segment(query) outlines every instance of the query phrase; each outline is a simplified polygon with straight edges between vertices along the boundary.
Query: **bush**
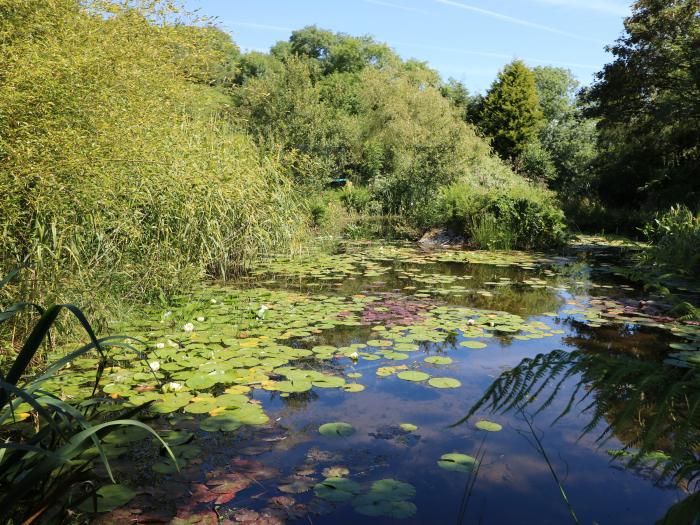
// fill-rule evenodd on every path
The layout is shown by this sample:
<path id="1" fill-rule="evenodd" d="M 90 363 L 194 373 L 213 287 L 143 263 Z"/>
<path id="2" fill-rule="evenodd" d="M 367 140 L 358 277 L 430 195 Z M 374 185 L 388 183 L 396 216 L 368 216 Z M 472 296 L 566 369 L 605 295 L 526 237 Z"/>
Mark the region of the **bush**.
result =
<path id="1" fill-rule="evenodd" d="M 675 272 L 686 273 L 696 276 L 700 275 L 700 214 L 695 214 L 689 209 L 683 206 L 677 206 L 671 208 L 668 212 L 656 215 L 655 219 L 646 224 L 642 231 L 652 246 L 645 252 L 645 260 L 666 267 Z"/>
<path id="2" fill-rule="evenodd" d="M 502 189 L 492 189 L 488 190 L 463 183 L 450 186 L 443 191 L 437 206 L 436 219 L 438 223 L 464 235 L 467 239 L 479 248 L 496 249 L 541 249 L 558 247 L 564 244 L 567 238 L 564 214 L 558 206 L 551 194 L 542 188 L 523 185 Z"/>
<path id="3" fill-rule="evenodd" d="M 346 210 L 361 214 L 367 212 L 370 206 L 372 199 L 372 194 L 366 188 L 350 186 L 341 191 L 339 197 L 340 201 Z"/>
<path id="4" fill-rule="evenodd" d="M 0 3 L 0 161 L 4 169 L 0 181 L 0 208 L 4 217 L 0 237 L 0 271 L 7 271 L 28 259 L 35 274 L 24 282 L 32 288 L 13 291 L 37 302 L 86 302 L 89 295 L 100 294 L 91 304 L 102 304 L 105 295 L 138 301 L 150 300 L 188 287 L 204 277 L 222 277 L 247 267 L 262 253 L 289 248 L 304 230 L 291 182 L 275 160 L 266 159 L 255 145 L 219 116 L 228 98 L 205 82 L 206 72 L 193 75 L 193 65 L 227 59 L 207 45 L 207 30 L 199 40 L 191 38 L 197 27 L 184 31 L 152 22 L 156 17 L 168 18 L 167 5 L 138 9 L 125 2 L 36 1 Z M 217 32 L 213 48 L 221 48 Z"/>

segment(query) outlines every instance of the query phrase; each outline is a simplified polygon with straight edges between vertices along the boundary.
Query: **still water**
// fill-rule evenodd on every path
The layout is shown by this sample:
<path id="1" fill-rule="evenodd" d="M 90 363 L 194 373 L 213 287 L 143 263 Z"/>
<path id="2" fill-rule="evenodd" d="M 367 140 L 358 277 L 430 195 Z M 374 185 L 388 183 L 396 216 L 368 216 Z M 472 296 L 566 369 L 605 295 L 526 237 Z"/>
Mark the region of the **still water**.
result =
<path id="1" fill-rule="evenodd" d="M 212 285 L 182 297 L 168 312 L 156 311 L 130 330 L 151 344 L 161 383 L 173 385 L 166 394 L 144 391 L 145 376 L 124 378 L 128 365 L 108 370 L 105 390 L 132 402 L 156 400 L 154 426 L 187 438 L 173 441 L 183 468 L 175 473 L 155 447 L 135 442 L 113 456 L 137 466 L 125 482 L 139 493 L 129 504 L 99 518 L 105 523 L 132 519 L 212 524 L 218 519 L 254 524 L 308 523 L 338 525 L 364 523 L 443 524 L 655 524 L 692 493 L 695 450 L 686 450 L 686 475 L 674 481 L 672 468 L 663 475 L 668 454 L 677 454 L 675 437 L 696 430 L 679 427 L 692 406 L 687 394 L 699 384 L 686 354 L 700 348 L 699 327 L 660 319 L 645 293 L 614 273 L 615 258 L 605 248 L 585 246 L 562 257 L 508 253 L 428 251 L 409 245 L 349 244 L 333 255 L 271 260 L 235 285 Z M 665 388 L 686 381 L 681 407 Z M 642 444 L 652 453 L 639 459 L 633 455 Z M 458 454 L 458 466 L 444 454 Z"/>

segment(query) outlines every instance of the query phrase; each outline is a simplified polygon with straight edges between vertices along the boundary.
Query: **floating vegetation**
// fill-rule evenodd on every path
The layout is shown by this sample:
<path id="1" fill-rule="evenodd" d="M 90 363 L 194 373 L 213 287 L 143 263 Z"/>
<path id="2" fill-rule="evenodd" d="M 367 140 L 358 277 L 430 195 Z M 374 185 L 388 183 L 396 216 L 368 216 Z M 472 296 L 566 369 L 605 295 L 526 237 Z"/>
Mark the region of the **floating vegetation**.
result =
<path id="1" fill-rule="evenodd" d="M 448 453 L 441 456 L 437 463 L 441 468 L 452 471 L 465 472 L 470 472 L 477 466 L 477 460 L 471 456 L 459 453 Z"/>
<path id="2" fill-rule="evenodd" d="M 462 453 L 440 454 L 451 445 L 441 437 L 427 439 L 439 418 L 462 401 L 462 383 L 487 384 L 482 368 L 512 366 L 515 352 L 538 352 L 575 344 L 596 344 L 596 335 L 606 331 L 644 336 L 669 353 L 654 357 L 682 374 L 700 366 L 700 328 L 694 324 L 664 320 L 631 298 L 632 291 L 606 288 L 580 276 L 573 260 L 532 254 L 442 251 L 424 252 L 405 245 L 346 245 L 344 253 L 299 259 L 270 259 L 233 286 L 208 286 L 175 299 L 166 311 L 154 309 L 121 331 L 135 334 L 147 359 L 141 363 L 119 348 L 111 350 L 99 393 L 108 401 L 97 408 L 102 415 L 147 404 L 145 411 L 176 457 L 181 474 L 173 461 L 147 448 L 148 439 L 136 428 L 111 433 L 102 448 L 109 458 L 140 462 L 149 456 L 148 475 L 180 487 L 163 497 L 177 501 L 178 509 L 165 517 L 170 520 L 187 500 L 199 505 L 234 503 L 226 518 L 243 523 L 274 523 L 332 511 L 338 506 L 352 507 L 358 514 L 396 520 L 416 515 L 414 486 L 389 476 L 400 477 L 395 452 L 433 441 L 437 448 L 426 476 L 439 476 L 440 469 L 468 473 L 488 463 Z M 86 398 L 99 361 L 86 355 L 43 383 L 43 388 L 65 400 Z M 110 515 L 132 521 L 139 519 L 125 510 L 142 503 L 141 491 L 119 504 L 128 494 L 105 484 L 104 510 L 117 509 Z M 272 479 L 276 492 L 239 508 L 235 495 L 245 489 L 248 502 L 255 484 L 254 480 Z M 32 407 L 18 402 L 15 419 L 5 424 L 30 428 Z M 483 439 L 503 429 L 500 423 L 483 420 L 473 423 Z M 515 433 L 507 431 L 497 439 L 499 448 Z M 379 481 L 375 468 L 388 468 Z M 182 517 L 200 516 L 201 507 Z M 450 430 L 441 431 L 447 440 L 454 437 Z M 211 465 L 222 466 L 209 474 L 206 470 Z M 299 454 L 283 454 L 298 447 Z M 242 457 L 259 456 L 257 462 Z"/>

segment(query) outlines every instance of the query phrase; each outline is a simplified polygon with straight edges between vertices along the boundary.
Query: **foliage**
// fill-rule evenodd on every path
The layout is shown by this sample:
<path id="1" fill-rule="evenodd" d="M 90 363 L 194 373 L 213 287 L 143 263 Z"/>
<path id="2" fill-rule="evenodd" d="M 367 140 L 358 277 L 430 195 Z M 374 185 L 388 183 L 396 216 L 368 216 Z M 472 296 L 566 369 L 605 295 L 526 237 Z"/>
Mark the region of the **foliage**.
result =
<path id="1" fill-rule="evenodd" d="M 558 175 L 554 159 L 552 153 L 547 149 L 543 145 L 539 140 L 535 140 L 528 143 L 519 159 L 519 170 L 532 179 L 541 183 L 550 183 L 556 180 Z"/>
<path id="2" fill-rule="evenodd" d="M 557 247 L 563 244 L 566 239 L 564 216 L 552 195 L 543 188 L 535 188 L 525 185 L 501 189 L 485 190 L 460 183 L 451 186 L 443 191 L 438 205 L 437 220 L 439 224 L 447 225 L 455 231 L 463 233 L 467 239 L 479 247 L 490 249 L 537 249 Z"/>
<path id="3" fill-rule="evenodd" d="M 571 72 L 567 69 L 549 66 L 538 66 L 532 69 L 539 102 L 544 119 L 549 122 L 566 120 L 570 117 L 576 102 L 575 94 L 579 84 Z"/>
<path id="4" fill-rule="evenodd" d="M 535 139 L 542 124 L 542 116 L 533 73 L 521 60 L 514 60 L 501 71 L 489 90 L 483 102 L 483 106 L 480 118 L 480 127 L 485 133 L 493 138 L 493 146 L 502 158 L 513 160 L 522 154 L 529 142 Z"/>
<path id="5" fill-rule="evenodd" d="M 607 204 L 637 206 L 644 205 L 657 209 L 677 203 L 696 204 L 700 194 L 700 180 L 697 176 L 700 166 L 700 81 L 700 56 L 697 52 L 700 41 L 700 19 L 697 15 L 700 8 L 699 0 L 676 0 L 668 2 L 657 0 L 641 0 L 634 4 L 632 15 L 625 20 L 625 34 L 609 50 L 616 58 L 600 72 L 595 83 L 585 95 L 590 107 L 588 113 L 598 118 L 601 180 L 600 191 Z"/>
<path id="6" fill-rule="evenodd" d="M 360 214 L 368 211 L 372 202 L 372 194 L 367 188 L 351 186 L 344 189 L 340 192 L 339 200 L 348 211 L 352 211 Z"/>
<path id="7" fill-rule="evenodd" d="M 661 271 L 669 271 L 677 273 L 684 273 L 694 276 L 700 275 L 700 214 L 695 213 L 683 206 L 675 206 L 663 214 L 657 214 L 655 218 L 644 226 L 643 232 L 651 246 L 644 254 L 645 262 L 652 262 L 661 267 Z"/>
<path id="8" fill-rule="evenodd" d="M 141 8 L 114 3 L 53 0 L 46 2 L 1 2 L 0 16 L 0 154 L 4 174 L 0 179 L 0 206 L 3 210 L 3 227 L 0 231 L 0 265 L 6 270 L 30 259 L 34 274 L 21 292 L 32 300 L 61 301 L 98 295 L 91 305 L 101 304 L 106 294 L 130 300 L 144 301 L 185 288 L 205 276 L 224 276 L 248 266 L 260 254 L 289 247 L 301 232 L 294 189 L 274 158 L 262 158 L 257 147 L 219 116 L 227 99 L 213 85 L 226 82 L 231 70 L 230 61 L 236 47 L 217 30 L 169 25 L 168 21 L 178 15 L 164 2 Z"/>
<path id="9" fill-rule="evenodd" d="M 104 417 L 104 407 L 112 401 L 94 397 L 77 402 L 70 402 L 44 390 L 45 383 L 73 361 L 92 352 L 98 352 L 101 358 L 93 385 L 93 397 L 106 363 L 106 349 L 113 346 L 131 349 L 127 338 L 114 336 L 98 339 L 83 313 L 73 305 L 55 305 L 45 309 L 28 303 L 16 303 L 0 311 L 0 322 L 8 322 L 32 306 L 41 314 L 9 369 L 0 374 L 0 494 L 0 521 L 28 523 L 39 519 L 43 522 L 64 521 L 67 506 L 75 507 L 81 504 L 87 509 L 94 508 L 97 495 L 92 487 L 97 480 L 94 475 L 91 446 L 96 450 L 112 483 L 116 482 L 102 444 L 102 438 L 114 430 L 128 426 L 142 429 L 154 435 L 172 459 L 176 460 L 167 444 L 148 426 L 130 418 L 143 407 L 108 411 L 109 416 Z M 31 364 L 62 310 L 71 312 L 89 336 L 90 342 L 50 365 L 41 374 L 32 376 Z M 0 289 L 15 275 L 14 271 L 0 285 Z M 141 353 L 133 349 L 137 357 L 143 357 Z"/>

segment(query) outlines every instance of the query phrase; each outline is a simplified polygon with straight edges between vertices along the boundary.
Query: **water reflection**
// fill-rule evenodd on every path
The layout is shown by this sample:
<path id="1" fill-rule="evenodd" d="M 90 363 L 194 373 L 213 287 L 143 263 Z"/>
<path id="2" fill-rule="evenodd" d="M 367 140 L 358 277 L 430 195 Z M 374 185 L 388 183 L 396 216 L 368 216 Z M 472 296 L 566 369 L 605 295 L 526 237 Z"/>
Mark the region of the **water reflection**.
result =
<path id="1" fill-rule="evenodd" d="M 607 451 L 613 461 L 623 467 L 649 477 L 654 484 L 677 486 L 687 493 L 687 497 L 672 506 L 658 523 L 671 525 L 694 524 L 700 520 L 700 374 L 696 368 L 680 368 L 663 364 L 656 360 L 640 359 L 639 355 L 649 352 L 646 339 L 659 338 L 659 333 L 632 333 L 629 328 L 618 328 L 613 338 L 604 331 L 580 327 L 575 334 L 567 338 L 567 342 L 576 344 L 579 349 L 572 351 L 557 350 L 524 359 L 516 366 L 500 375 L 470 409 L 464 421 L 478 412 L 511 413 L 529 419 L 545 414 L 553 416 L 552 425 L 545 433 L 565 417 L 573 415 L 579 423 L 579 441 L 591 433 L 597 446 L 603 448 L 612 441 L 620 441 L 622 448 Z M 634 343 L 618 344 L 626 338 Z M 610 341 L 617 341 L 616 347 L 611 348 Z"/>

